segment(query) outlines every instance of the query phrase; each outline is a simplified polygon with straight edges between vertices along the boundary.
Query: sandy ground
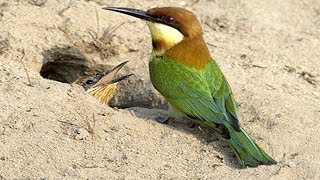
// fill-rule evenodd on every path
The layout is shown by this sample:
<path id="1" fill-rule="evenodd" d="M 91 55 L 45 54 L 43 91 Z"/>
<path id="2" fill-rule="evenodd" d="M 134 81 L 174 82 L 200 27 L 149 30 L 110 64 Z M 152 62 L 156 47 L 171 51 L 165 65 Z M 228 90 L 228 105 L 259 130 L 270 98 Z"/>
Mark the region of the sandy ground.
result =
<path id="1" fill-rule="evenodd" d="M 271 1 L 248 0 L 182 1 L 165 0 L 161 2 L 145 1 L 85 1 L 37 0 L 31 1 L 9 0 L 0 2 L 0 179 L 94 179 L 98 178 L 115 179 L 288 179 L 320 179 L 320 157 L 319 153 L 320 123 L 320 2 L 316 0 L 304 1 L 295 0 Z M 148 61 L 151 48 L 150 37 L 146 24 L 137 19 L 102 10 L 102 6 L 119 6 L 146 9 L 157 6 L 181 6 L 193 11 L 197 14 L 204 28 L 205 38 L 213 57 L 217 60 L 233 89 L 238 105 L 242 125 L 262 147 L 278 161 L 277 165 L 240 169 L 234 156 L 225 142 L 215 133 L 210 133 L 205 127 L 193 126 L 179 119 L 166 125 L 155 122 L 156 117 L 167 116 L 165 100 L 153 89 L 148 76 Z M 130 61 L 120 74 L 132 73 L 136 74 L 120 84 L 117 94 L 111 104 L 114 108 L 102 105 L 79 86 L 73 83 L 76 79 L 94 69 L 106 69 L 126 60 Z"/>

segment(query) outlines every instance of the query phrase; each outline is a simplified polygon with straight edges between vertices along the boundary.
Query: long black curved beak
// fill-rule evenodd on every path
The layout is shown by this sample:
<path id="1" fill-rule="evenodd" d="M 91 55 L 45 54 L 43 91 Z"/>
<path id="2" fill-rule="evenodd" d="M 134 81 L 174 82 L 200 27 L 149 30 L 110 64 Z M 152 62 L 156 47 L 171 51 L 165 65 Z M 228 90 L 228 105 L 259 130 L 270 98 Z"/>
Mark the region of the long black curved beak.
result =
<path id="1" fill-rule="evenodd" d="M 132 8 L 116 7 L 104 7 L 101 9 L 108 10 L 125 14 L 135 17 L 136 17 L 143 20 L 155 22 L 161 22 L 161 19 L 156 18 L 149 15 L 148 15 L 146 11 L 141 10 Z"/>

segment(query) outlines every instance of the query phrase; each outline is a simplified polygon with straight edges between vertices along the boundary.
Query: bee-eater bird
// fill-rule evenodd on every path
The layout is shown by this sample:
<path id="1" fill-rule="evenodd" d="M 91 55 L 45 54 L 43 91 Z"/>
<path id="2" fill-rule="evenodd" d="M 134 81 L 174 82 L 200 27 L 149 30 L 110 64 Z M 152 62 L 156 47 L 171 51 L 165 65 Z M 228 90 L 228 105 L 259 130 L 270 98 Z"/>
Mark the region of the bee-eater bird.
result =
<path id="1" fill-rule="evenodd" d="M 100 100 L 100 102 L 104 104 L 108 104 L 109 102 L 113 97 L 116 91 L 117 86 L 118 82 L 127 78 L 134 74 L 130 74 L 115 78 L 114 77 L 117 73 L 128 61 L 126 61 L 118 65 L 109 71 L 104 71 L 87 78 L 82 80 L 78 80 L 78 84 L 79 82 L 85 90 L 90 94 Z"/>
<path id="2" fill-rule="evenodd" d="M 205 125 L 221 134 L 226 140 L 233 150 L 241 166 L 252 166 L 276 164 L 276 161 L 268 155 L 265 151 L 261 149 L 249 135 L 239 124 L 237 109 L 233 93 L 228 82 L 220 69 L 214 59 L 211 58 L 209 51 L 203 38 L 203 32 L 199 21 L 193 13 L 185 9 L 177 7 L 159 7 L 150 9 L 146 11 L 131 8 L 113 7 L 106 7 L 102 9 L 118 12 L 139 18 L 146 21 L 151 33 L 153 50 L 149 64 L 149 71 L 151 80 L 154 87 L 163 95 L 170 105 L 187 116 L 195 120 L 201 124 Z"/>

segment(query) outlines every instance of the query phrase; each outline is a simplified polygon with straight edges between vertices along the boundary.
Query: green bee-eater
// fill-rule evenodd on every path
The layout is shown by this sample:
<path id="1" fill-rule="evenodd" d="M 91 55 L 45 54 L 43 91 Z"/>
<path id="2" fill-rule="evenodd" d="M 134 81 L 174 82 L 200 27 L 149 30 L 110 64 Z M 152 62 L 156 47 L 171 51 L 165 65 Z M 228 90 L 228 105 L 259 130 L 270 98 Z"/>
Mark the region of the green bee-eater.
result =
<path id="1" fill-rule="evenodd" d="M 153 8 L 146 11 L 131 8 L 111 7 L 107 7 L 103 9 L 122 13 L 142 19 L 146 21 L 151 33 L 153 47 L 151 60 L 149 64 L 150 77 L 153 85 L 165 98 L 171 106 L 200 123 L 205 125 L 218 132 L 225 138 L 227 142 L 232 148 L 239 162 L 243 166 L 252 166 L 276 164 L 276 161 L 261 149 L 243 128 L 239 124 L 237 109 L 232 91 L 225 77 L 215 61 L 211 56 L 203 38 L 203 32 L 200 23 L 194 14 L 186 9 L 175 7 L 165 7 Z"/>

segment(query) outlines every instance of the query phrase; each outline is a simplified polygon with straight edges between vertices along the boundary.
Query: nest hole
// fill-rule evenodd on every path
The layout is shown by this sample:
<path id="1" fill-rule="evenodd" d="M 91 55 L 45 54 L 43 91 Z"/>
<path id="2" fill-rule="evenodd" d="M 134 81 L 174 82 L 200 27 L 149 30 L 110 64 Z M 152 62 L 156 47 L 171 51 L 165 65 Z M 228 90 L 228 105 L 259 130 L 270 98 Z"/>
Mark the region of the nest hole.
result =
<path id="1" fill-rule="evenodd" d="M 80 77 L 84 75 L 92 67 L 90 63 L 84 55 L 76 49 L 71 47 L 63 47 L 61 48 L 55 48 L 48 50 L 43 53 L 44 58 L 42 68 L 41 66 L 40 75 L 44 78 L 49 79 L 57 81 L 64 83 L 71 83 L 75 81 Z"/>

